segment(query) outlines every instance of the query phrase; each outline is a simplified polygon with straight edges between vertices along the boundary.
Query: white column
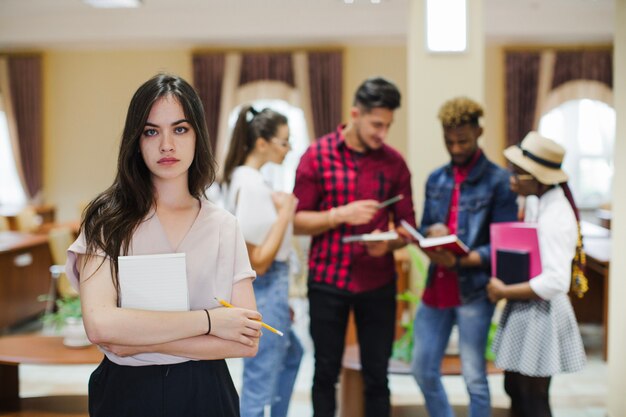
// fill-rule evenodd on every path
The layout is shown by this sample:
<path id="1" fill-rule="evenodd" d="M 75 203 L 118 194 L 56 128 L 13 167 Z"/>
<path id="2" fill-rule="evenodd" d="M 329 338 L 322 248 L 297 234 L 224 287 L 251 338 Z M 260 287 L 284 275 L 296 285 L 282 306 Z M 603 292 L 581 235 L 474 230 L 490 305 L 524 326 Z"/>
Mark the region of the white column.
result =
<path id="1" fill-rule="evenodd" d="M 626 416 L 626 397 L 624 389 L 626 372 L 626 325 L 624 321 L 626 306 L 624 299 L 626 295 L 626 258 L 624 254 L 626 250 L 626 195 L 624 191 L 626 187 L 626 27 L 626 0 L 616 0 L 614 51 L 614 101 L 617 121 L 616 140 L 614 150 L 614 164 L 615 168 L 612 198 L 612 248 L 610 268 L 609 288 L 608 366 L 609 372 L 608 405 L 608 412 L 611 417 L 617 417 Z"/>
<path id="2" fill-rule="evenodd" d="M 424 185 L 428 175 L 434 169 L 450 160 L 444 145 L 442 129 L 437 117 L 438 108 L 447 100 L 456 96 L 465 95 L 483 104 L 484 98 L 484 43 L 483 0 L 467 0 L 468 22 L 468 50 L 463 53 L 429 53 L 426 49 L 425 20 L 425 0 L 412 0 L 409 4 L 409 26 L 407 44 L 408 66 L 407 70 L 408 86 L 408 164 L 412 173 L 414 198 L 418 221 L 421 217 L 423 203 Z"/>

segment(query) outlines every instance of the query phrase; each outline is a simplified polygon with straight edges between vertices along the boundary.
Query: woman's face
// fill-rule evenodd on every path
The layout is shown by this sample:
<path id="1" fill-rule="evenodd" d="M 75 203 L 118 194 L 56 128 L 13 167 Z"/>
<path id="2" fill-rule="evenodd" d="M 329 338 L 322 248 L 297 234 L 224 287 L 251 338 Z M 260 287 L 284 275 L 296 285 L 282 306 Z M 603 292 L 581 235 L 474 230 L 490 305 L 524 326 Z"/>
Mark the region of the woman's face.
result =
<path id="1" fill-rule="evenodd" d="M 190 123 L 186 118 L 182 107 L 178 100 L 170 94 L 157 100 L 152 107 L 140 138 L 140 149 L 144 162 L 152 174 L 153 180 L 169 180 L 183 176 L 187 178 L 188 170 L 194 158 L 196 135 Z"/>
<path id="2" fill-rule="evenodd" d="M 272 162 L 278 164 L 282 164 L 286 156 L 291 149 L 291 145 L 289 141 L 289 128 L 287 124 L 279 125 L 275 136 L 269 142 L 269 147 L 268 158 L 269 162 Z"/>
<path id="3" fill-rule="evenodd" d="M 538 195 L 540 183 L 530 174 L 526 171 L 519 167 L 513 164 L 512 174 L 510 178 L 510 189 L 514 192 L 518 194 L 523 196 L 534 195 Z"/>

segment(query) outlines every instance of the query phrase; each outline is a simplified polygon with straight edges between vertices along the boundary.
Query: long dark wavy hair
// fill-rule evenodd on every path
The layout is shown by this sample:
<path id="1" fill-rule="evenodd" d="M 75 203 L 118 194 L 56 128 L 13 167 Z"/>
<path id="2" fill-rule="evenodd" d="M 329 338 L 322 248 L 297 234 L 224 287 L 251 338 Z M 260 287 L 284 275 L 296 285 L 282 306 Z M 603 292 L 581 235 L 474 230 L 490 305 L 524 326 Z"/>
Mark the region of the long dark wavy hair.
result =
<path id="1" fill-rule="evenodd" d="M 188 188 L 191 195 L 197 199 L 202 197 L 206 188 L 214 181 L 216 169 L 213 154 L 209 143 L 209 139 L 203 107 L 197 93 L 191 85 L 178 76 L 166 74 L 158 74 L 141 85 L 132 98 L 128 110 L 120 145 L 117 167 L 117 173 L 113 184 L 88 204 L 83 213 L 81 225 L 87 244 L 87 258 L 103 253 L 110 259 L 113 282 L 119 294 L 118 264 L 118 256 L 128 254 L 130 244 L 134 231 L 144 219 L 155 203 L 155 193 L 150 172 L 140 153 L 140 139 L 150 112 L 155 102 L 166 96 L 174 97 L 180 104 L 196 135 L 194 158 L 188 172 Z"/>
<path id="2" fill-rule="evenodd" d="M 275 137 L 280 126 L 289 124 L 286 116 L 269 108 L 265 108 L 259 112 L 255 110 L 251 105 L 245 105 L 240 111 L 233 132 L 227 156 L 225 162 L 222 183 L 228 184 L 235 168 L 243 164 L 246 158 L 252 151 L 258 138 L 262 138 L 268 141 Z"/>

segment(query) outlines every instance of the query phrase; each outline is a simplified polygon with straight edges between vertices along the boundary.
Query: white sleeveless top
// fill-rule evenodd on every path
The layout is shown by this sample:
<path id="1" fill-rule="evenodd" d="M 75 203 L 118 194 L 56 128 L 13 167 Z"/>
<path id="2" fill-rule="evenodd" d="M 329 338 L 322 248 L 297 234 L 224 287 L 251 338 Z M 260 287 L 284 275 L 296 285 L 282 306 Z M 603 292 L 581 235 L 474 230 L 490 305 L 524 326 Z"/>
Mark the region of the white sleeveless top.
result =
<path id="1" fill-rule="evenodd" d="M 255 245 L 259 245 L 263 243 L 271 227 L 278 218 L 277 212 L 271 197 L 273 190 L 265 181 L 260 171 L 248 166 L 238 166 L 232 173 L 230 183 L 226 189 L 224 198 L 225 208 L 236 216 L 246 242 Z M 287 228 L 275 260 L 282 261 L 287 261 L 289 257 L 293 228 L 291 222 Z"/>

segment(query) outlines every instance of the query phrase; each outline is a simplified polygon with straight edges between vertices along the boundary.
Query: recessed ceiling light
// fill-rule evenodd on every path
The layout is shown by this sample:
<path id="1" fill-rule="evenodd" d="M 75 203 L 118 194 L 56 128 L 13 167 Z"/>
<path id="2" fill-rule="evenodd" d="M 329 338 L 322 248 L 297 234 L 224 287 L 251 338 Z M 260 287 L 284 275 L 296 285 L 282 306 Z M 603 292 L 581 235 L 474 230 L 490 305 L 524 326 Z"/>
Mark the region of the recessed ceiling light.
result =
<path id="1" fill-rule="evenodd" d="M 141 6 L 143 0 L 82 0 L 87 4 L 95 8 L 137 8 Z"/>

